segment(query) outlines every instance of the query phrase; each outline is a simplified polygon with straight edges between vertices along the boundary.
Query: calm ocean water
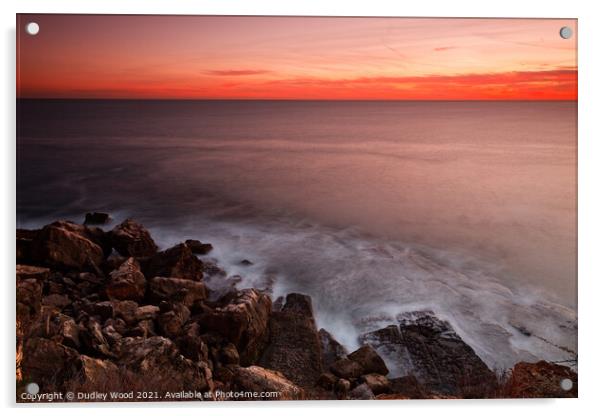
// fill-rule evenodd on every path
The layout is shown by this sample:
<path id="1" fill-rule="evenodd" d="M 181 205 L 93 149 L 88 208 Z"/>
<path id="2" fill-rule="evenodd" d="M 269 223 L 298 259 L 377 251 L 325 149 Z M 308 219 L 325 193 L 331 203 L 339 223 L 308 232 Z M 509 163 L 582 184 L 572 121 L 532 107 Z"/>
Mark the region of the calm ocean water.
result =
<path id="1" fill-rule="evenodd" d="M 491 367 L 506 367 L 521 359 L 567 359 L 567 353 L 551 344 L 576 349 L 576 102 L 318 102 L 272 101 L 92 101 L 22 101 L 18 102 L 17 226 L 36 227 L 60 217 L 81 221 L 86 211 L 108 211 L 118 220 L 132 216 L 150 228 L 163 247 L 191 237 L 214 243 L 215 249 L 209 256 L 217 259 L 230 273 L 243 275 L 241 286 L 261 286 L 273 281 L 274 297 L 295 290 L 313 295 L 318 322 L 352 348 L 359 332 L 393 323 L 398 312 L 428 308 L 448 319 Z M 245 268 L 237 264 L 246 257 L 255 264 Z M 520 326 L 534 333 L 529 338 L 515 329 Z"/>

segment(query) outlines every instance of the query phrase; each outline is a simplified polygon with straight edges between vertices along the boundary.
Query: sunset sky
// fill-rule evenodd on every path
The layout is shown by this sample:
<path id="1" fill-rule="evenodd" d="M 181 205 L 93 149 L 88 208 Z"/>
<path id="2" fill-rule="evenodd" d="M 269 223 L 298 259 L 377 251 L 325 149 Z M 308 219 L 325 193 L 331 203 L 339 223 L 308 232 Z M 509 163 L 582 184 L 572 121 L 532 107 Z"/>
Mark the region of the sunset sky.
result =
<path id="1" fill-rule="evenodd" d="M 577 20 L 498 19 L 338 18 L 280 17 L 55 15 L 19 15 L 17 21 L 17 96 L 22 97 L 78 98 L 302 99 L 467 100 L 575 100 L 577 96 Z M 32 20 L 40 25 L 39 35 L 29 36 L 24 27 Z M 566 41 L 559 36 L 561 26 L 570 26 L 575 34 Z"/>

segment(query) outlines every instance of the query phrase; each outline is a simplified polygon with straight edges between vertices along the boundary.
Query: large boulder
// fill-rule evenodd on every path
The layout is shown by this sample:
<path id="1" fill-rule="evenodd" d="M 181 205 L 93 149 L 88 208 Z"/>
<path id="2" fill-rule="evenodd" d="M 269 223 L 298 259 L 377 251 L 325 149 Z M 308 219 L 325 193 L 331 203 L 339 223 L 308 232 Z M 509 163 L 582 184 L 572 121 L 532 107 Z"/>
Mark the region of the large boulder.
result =
<path id="1" fill-rule="evenodd" d="M 333 363 L 330 367 L 330 371 L 335 375 L 340 378 L 349 380 L 359 378 L 364 372 L 362 366 L 357 362 L 349 359 L 345 357 Z"/>
<path id="2" fill-rule="evenodd" d="M 72 377 L 72 370 L 75 362 L 79 356 L 76 350 L 66 346 L 62 345 L 55 341 L 43 338 L 35 337 L 31 337 L 25 343 L 23 349 L 22 372 L 24 380 L 33 380 L 46 390 L 60 389 L 66 381 Z"/>
<path id="3" fill-rule="evenodd" d="M 254 289 L 245 289 L 237 292 L 228 304 L 206 311 L 198 321 L 203 330 L 215 332 L 234 344 L 239 350 L 241 365 L 249 365 L 255 362 L 260 356 L 268 340 L 268 324 L 271 311 L 271 301 L 268 296 Z"/>
<path id="4" fill-rule="evenodd" d="M 137 338 L 127 337 L 122 339 L 115 348 L 118 352 L 118 364 L 124 366 L 139 377 L 151 377 L 154 385 L 160 385 L 167 389 L 176 389 L 204 391 L 208 390 L 211 373 L 205 363 L 196 363 L 180 354 L 179 350 L 171 340 L 158 336 L 146 338 L 136 337 Z"/>
<path id="5" fill-rule="evenodd" d="M 139 263 L 131 256 L 116 270 L 110 273 L 110 279 L 107 285 L 106 290 L 107 297 L 111 300 L 132 300 L 138 302 L 144 298 L 145 294 L 146 280 L 140 269 Z"/>
<path id="6" fill-rule="evenodd" d="M 198 240 L 194 240 L 190 239 L 185 241 L 185 244 L 191 249 L 192 253 L 202 255 L 208 254 L 213 248 L 212 244 L 207 243 L 203 243 Z"/>
<path id="7" fill-rule="evenodd" d="M 177 278 L 153 277 L 149 283 L 149 296 L 151 300 L 155 302 L 166 301 L 175 301 L 180 302 L 189 307 L 193 306 L 196 302 L 205 300 L 207 297 L 207 287 L 201 282 Z"/>
<path id="8" fill-rule="evenodd" d="M 268 344 L 259 362 L 261 366 L 281 372 L 290 380 L 303 387 L 313 387 L 322 373 L 322 356 L 321 345 L 313 315 L 313 310 L 310 296 L 293 293 L 286 296 L 286 302 L 281 311 L 273 311 L 270 320 L 270 334 Z"/>
<path id="9" fill-rule="evenodd" d="M 149 278 L 157 276 L 170 277 L 200 281 L 203 277 L 203 263 L 194 255 L 189 247 L 186 244 L 182 243 L 171 248 L 158 253 L 152 256 L 146 264 L 144 268 L 145 275 Z"/>
<path id="10" fill-rule="evenodd" d="M 504 396 L 512 398 L 557 398 L 578 397 L 578 391 L 577 374 L 568 367 L 557 364 L 544 361 L 540 361 L 536 363 L 518 362 L 512 370 L 511 374 L 504 387 Z M 562 387 L 564 383 L 567 390 Z"/>
<path id="11" fill-rule="evenodd" d="M 399 330 L 392 326 L 363 335 L 362 340 L 376 349 L 390 362 L 402 363 L 403 367 L 397 369 L 395 376 L 414 375 L 420 384 L 424 385 L 426 389 L 446 395 L 469 397 L 486 397 L 497 385 L 497 380 L 495 375 L 478 356 L 471 347 L 460 338 L 449 323 L 439 319 L 430 310 L 403 314 L 399 317 L 400 323 Z"/>
<path id="12" fill-rule="evenodd" d="M 113 229 L 110 233 L 110 237 L 112 245 L 122 256 L 145 257 L 154 255 L 158 249 L 148 230 L 138 223 L 131 219 L 127 219 Z"/>
<path id="13" fill-rule="evenodd" d="M 74 381 L 77 385 L 79 389 L 87 391 L 106 391 L 112 387 L 119 385 L 121 374 L 119 369 L 112 361 L 93 358 L 82 354 L 74 363 L 77 377 Z"/>
<path id="14" fill-rule="evenodd" d="M 371 346 L 365 345 L 348 355 L 349 359 L 358 363 L 362 368 L 362 374 L 376 373 L 377 374 L 387 375 L 389 371 L 383 360 Z"/>
<path id="15" fill-rule="evenodd" d="M 91 212 L 87 213 L 86 212 L 85 218 L 84 225 L 103 225 L 109 223 L 111 219 L 110 215 L 106 213 L 98 212 Z"/>
<path id="16" fill-rule="evenodd" d="M 31 246 L 33 259 L 38 263 L 59 269 L 71 269 L 80 270 L 91 267 L 98 267 L 105 256 L 101 232 L 68 221 L 58 221 L 42 228 L 36 235 Z"/>
<path id="17" fill-rule="evenodd" d="M 239 400 L 301 400 L 305 398 L 305 394 L 304 390 L 286 378 L 280 373 L 257 366 L 251 366 L 249 367 L 237 367 L 235 370 L 232 385 L 232 391 L 236 394 L 232 399 Z M 257 395 L 257 397 L 250 396 L 248 394 Z"/>

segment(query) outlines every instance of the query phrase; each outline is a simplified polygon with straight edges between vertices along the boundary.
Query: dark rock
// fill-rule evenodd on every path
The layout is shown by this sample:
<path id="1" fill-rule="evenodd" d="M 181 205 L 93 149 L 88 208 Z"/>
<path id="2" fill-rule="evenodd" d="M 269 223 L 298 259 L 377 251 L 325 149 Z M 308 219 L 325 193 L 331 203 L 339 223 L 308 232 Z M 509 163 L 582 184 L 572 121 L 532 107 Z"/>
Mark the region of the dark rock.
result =
<path id="1" fill-rule="evenodd" d="M 318 379 L 316 384 L 321 387 L 327 390 L 333 390 L 339 378 L 330 372 L 324 372 L 326 373 L 322 373 Z"/>
<path id="2" fill-rule="evenodd" d="M 126 335 L 130 337 L 141 337 L 146 338 L 158 335 L 156 334 L 155 328 L 154 321 L 148 319 L 145 320 L 141 320 L 137 323 L 135 327 L 127 330 Z"/>
<path id="3" fill-rule="evenodd" d="M 228 343 L 221 349 L 220 354 L 220 360 L 223 364 L 228 365 L 238 365 L 240 361 L 240 357 L 237 350 L 235 345 L 231 343 Z"/>
<path id="4" fill-rule="evenodd" d="M 208 361 L 208 349 L 207 345 L 200 336 L 200 328 L 198 322 L 193 322 L 186 325 L 181 336 L 176 339 L 176 343 L 180 351 L 185 357 L 194 361 Z"/>
<path id="5" fill-rule="evenodd" d="M 511 374 L 504 387 L 504 396 L 512 398 L 574 398 L 578 397 L 578 385 L 577 374 L 568 367 L 544 361 L 540 361 L 535 363 L 518 362 L 512 370 Z M 566 379 L 570 380 L 572 385 L 570 390 L 564 390 L 561 386 L 562 381 Z"/>
<path id="6" fill-rule="evenodd" d="M 405 398 L 412 399 L 425 399 L 429 398 L 429 394 L 425 387 L 412 375 L 395 378 L 389 380 L 389 386 L 392 393 L 401 395 Z"/>
<path id="7" fill-rule="evenodd" d="M 476 354 L 472 348 L 462 341 L 448 322 L 440 320 L 429 311 L 408 313 L 404 314 L 399 317 L 401 324 L 398 332 L 390 327 L 367 334 L 363 337 L 364 341 L 376 347 L 384 356 L 388 356 L 390 360 L 405 364 L 403 370 L 406 375 L 413 374 L 422 385 L 428 390 L 452 396 L 475 397 L 482 397 L 487 394 L 487 388 L 494 389 L 497 383 L 495 375 Z"/>
<path id="8" fill-rule="evenodd" d="M 122 376 L 117 366 L 109 360 L 105 360 L 94 358 L 84 355 L 80 355 L 74 363 L 77 373 L 77 380 L 80 384 L 80 386 L 96 386 L 101 388 L 104 386 L 110 386 Z"/>
<path id="9" fill-rule="evenodd" d="M 207 299 L 207 290 L 205 285 L 201 282 L 184 279 L 159 277 L 155 277 L 150 280 L 149 289 L 149 297 L 155 302 L 159 302 L 164 300 L 171 301 L 178 301 L 189 307 L 193 306 L 195 302 L 201 301 Z"/>
<path id="10" fill-rule="evenodd" d="M 342 400 L 347 399 L 349 392 L 351 388 L 351 384 L 349 380 L 342 378 L 341 378 L 336 382 L 334 392 L 335 390 L 336 397 L 340 400 Z"/>
<path id="11" fill-rule="evenodd" d="M 185 305 L 178 303 L 173 305 L 171 310 L 161 314 L 157 319 L 157 323 L 162 333 L 169 338 L 176 338 L 181 332 L 183 327 L 190 317 L 190 311 Z"/>
<path id="12" fill-rule="evenodd" d="M 368 385 L 364 383 L 357 386 L 349 392 L 349 399 L 356 400 L 372 400 L 376 398 Z"/>
<path id="13" fill-rule="evenodd" d="M 28 380 L 33 380 L 40 385 L 55 386 L 59 388 L 63 385 L 66 380 L 70 379 L 72 375 L 71 371 L 79 355 L 76 350 L 45 338 L 34 337 L 28 339 L 25 343 L 23 349 L 23 358 L 22 365 L 23 379 Z"/>
<path id="14" fill-rule="evenodd" d="M 351 360 L 347 358 L 342 358 L 331 365 L 330 369 L 332 373 L 341 378 L 348 379 L 355 379 L 359 377 L 364 373 L 364 369 L 362 367 L 358 362 Z"/>
<path id="15" fill-rule="evenodd" d="M 40 264 L 44 264 L 57 269 L 68 269 L 81 270 L 85 268 L 97 266 L 101 263 L 104 257 L 104 252 L 99 241 L 92 231 L 85 226 L 66 221 L 58 221 L 44 227 L 36 236 L 32 243 L 32 255 L 34 260 Z"/>
<path id="16" fill-rule="evenodd" d="M 286 296 L 286 302 L 281 311 L 273 312 L 270 321 L 270 333 L 269 342 L 259 362 L 261 366 L 281 372 L 289 379 L 302 387 L 313 387 L 323 371 L 322 366 L 322 355 L 320 342 L 313 315 L 311 300 L 309 296 L 293 293 Z"/>
<path id="17" fill-rule="evenodd" d="M 268 296 L 253 289 L 245 289 L 237 292 L 231 302 L 227 305 L 206 311 L 198 322 L 204 331 L 212 331 L 222 336 L 237 347 L 242 365 L 250 365 L 258 359 L 266 344 L 268 336 L 268 323 L 271 311 L 271 302 Z"/>
<path id="18" fill-rule="evenodd" d="M 95 212 L 91 213 L 86 213 L 85 218 L 84 225 L 101 225 L 106 224 L 111 221 L 111 217 L 106 213 L 98 212 Z"/>
<path id="19" fill-rule="evenodd" d="M 131 219 L 127 219 L 113 229 L 110 233 L 110 237 L 112 245 L 122 256 L 145 257 L 154 255 L 158 249 L 149 232 L 141 225 Z"/>
<path id="20" fill-rule="evenodd" d="M 46 306 L 51 306 L 62 310 L 62 309 L 71 304 L 71 301 L 68 296 L 64 295 L 56 294 L 51 294 L 42 298 L 42 304 Z"/>
<path id="21" fill-rule="evenodd" d="M 203 243 L 198 240 L 192 240 L 190 239 L 185 241 L 185 243 L 190 249 L 194 254 L 205 255 L 209 253 L 213 248 L 211 244 L 205 243 Z"/>
<path id="22" fill-rule="evenodd" d="M 145 320 L 153 320 L 159 315 L 160 308 L 154 305 L 144 305 L 146 306 L 141 306 L 136 309 L 135 316 L 136 320 L 140 321 Z"/>
<path id="23" fill-rule="evenodd" d="M 387 367 L 382 359 L 374 349 L 370 345 L 366 345 L 361 347 L 357 350 L 348 355 L 349 359 L 358 363 L 362 368 L 362 374 L 375 373 L 385 375 L 389 372 Z"/>
<path id="24" fill-rule="evenodd" d="M 324 329 L 320 329 L 318 333 L 320 339 L 322 352 L 322 360 L 324 368 L 329 368 L 332 364 L 340 359 L 345 357 L 348 353 L 347 349 L 337 341 L 334 338 L 329 332 Z"/>
<path id="25" fill-rule="evenodd" d="M 127 324 L 131 325 L 137 323 L 137 317 L 138 305 L 135 301 L 128 300 L 120 301 L 116 300 L 111 302 L 113 309 L 113 316 L 116 318 L 120 318 L 124 320 Z"/>
<path id="26" fill-rule="evenodd" d="M 255 392 L 259 393 L 272 392 L 279 392 L 278 396 L 274 397 L 267 397 L 263 400 L 301 400 L 305 398 L 305 394 L 304 390 L 286 378 L 280 373 L 271 370 L 256 366 L 245 367 L 239 367 L 235 370 L 232 382 L 232 390 L 236 392 Z"/>
<path id="27" fill-rule="evenodd" d="M 17 264 L 16 267 L 16 276 L 18 281 L 28 279 L 35 279 L 41 282 L 45 281 L 49 278 L 50 274 L 50 269 L 47 268 L 34 266 Z"/>
<path id="28" fill-rule="evenodd" d="M 198 281 L 203 279 L 203 263 L 195 256 L 187 245 L 182 243 L 164 251 L 158 253 L 151 257 L 144 267 L 144 273 L 148 278 L 152 278 L 158 276 L 193 280 Z"/>
<path id="29" fill-rule="evenodd" d="M 42 305 L 42 285 L 37 279 L 23 279 L 17 281 L 16 294 L 16 326 L 17 338 L 21 339 L 29 333 L 33 324 L 39 317 Z"/>
<path id="30" fill-rule="evenodd" d="M 110 273 L 110 280 L 106 288 L 107 297 L 111 300 L 132 300 L 138 302 L 142 300 L 145 294 L 146 280 L 140 269 L 139 263 L 131 256 L 116 270 Z"/>
<path id="31" fill-rule="evenodd" d="M 380 374 L 373 373 L 371 374 L 367 374 L 360 377 L 360 381 L 368 386 L 372 392 L 376 395 L 384 393 L 390 393 L 390 385 L 389 381 L 385 376 Z"/>
<path id="32" fill-rule="evenodd" d="M 240 263 L 240 265 L 247 266 L 253 265 L 253 261 L 252 263 L 251 261 L 247 259 L 243 259 Z"/>
<path id="33" fill-rule="evenodd" d="M 123 338 L 116 347 L 118 354 L 118 364 L 122 365 L 140 377 L 151 377 L 156 385 L 172 386 L 176 385 L 185 390 L 206 391 L 209 387 L 210 376 L 201 363 L 195 363 L 180 354 L 175 344 L 167 338 L 156 336 L 155 337 L 143 338 L 138 337 L 134 338 L 130 337 Z"/>

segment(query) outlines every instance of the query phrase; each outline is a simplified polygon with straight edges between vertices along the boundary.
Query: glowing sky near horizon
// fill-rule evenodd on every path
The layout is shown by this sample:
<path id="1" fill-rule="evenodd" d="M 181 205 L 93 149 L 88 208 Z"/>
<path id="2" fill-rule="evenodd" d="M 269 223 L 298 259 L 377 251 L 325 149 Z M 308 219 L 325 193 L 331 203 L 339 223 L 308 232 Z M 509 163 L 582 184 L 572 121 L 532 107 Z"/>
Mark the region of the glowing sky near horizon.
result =
<path id="1" fill-rule="evenodd" d="M 452 100 L 490 99 L 495 100 L 573 100 L 577 98 L 577 20 L 528 19 L 331 18 L 289 17 L 164 16 L 74 15 L 19 15 L 17 22 L 17 96 L 23 97 L 70 98 L 171 98 L 226 99 L 373 99 Z M 25 25 L 32 20 L 40 24 L 40 33 L 32 37 L 25 32 Z M 558 35 L 561 26 L 570 26 L 575 34 L 566 41 Z"/>

